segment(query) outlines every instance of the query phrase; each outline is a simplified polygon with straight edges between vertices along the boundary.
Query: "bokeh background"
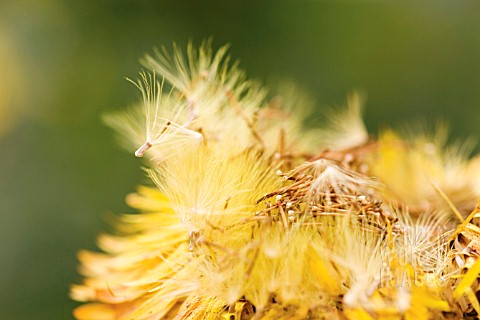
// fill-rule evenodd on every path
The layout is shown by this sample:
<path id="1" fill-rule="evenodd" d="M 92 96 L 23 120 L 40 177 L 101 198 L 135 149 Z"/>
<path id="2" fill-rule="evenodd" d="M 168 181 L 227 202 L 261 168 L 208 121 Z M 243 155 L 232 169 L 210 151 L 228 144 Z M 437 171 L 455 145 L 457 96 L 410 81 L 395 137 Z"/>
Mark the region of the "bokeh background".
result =
<path id="1" fill-rule="evenodd" d="M 71 309 L 78 305 L 68 299 L 68 285 L 79 281 L 75 252 L 81 248 L 95 249 L 95 235 L 106 228 L 105 213 L 130 211 L 124 204 L 123 197 L 146 179 L 140 168 L 141 161 L 117 147 L 111 131 L 102 124 L 100 117 L 104 113 L 128 106 L 139 98 L 139 93 L 124 77 L 135 77 L 140 68 L 138 59 L 154 47 L 169 46 L 174 41 L 183 46 L 190 40 L 198 43 L 204 38 L 213 37 L 215 46 L 231 43 L 231 52 L 250 76 L 263 80 L 283 78 L 295 80 L 316 98 L 319 111 L 328 106 L 342 105 L 351 89 L 359 89 L 368 95 L 365 119 L 372 133 L 386 125 L 397 125 L 420 120 L 445 119 L 451 124 L 452 138 L 480 137 L 480 1 L 474 1 L 280 1 L 126 1 L 0 0 L 0 319 L 71 319 Z"/>

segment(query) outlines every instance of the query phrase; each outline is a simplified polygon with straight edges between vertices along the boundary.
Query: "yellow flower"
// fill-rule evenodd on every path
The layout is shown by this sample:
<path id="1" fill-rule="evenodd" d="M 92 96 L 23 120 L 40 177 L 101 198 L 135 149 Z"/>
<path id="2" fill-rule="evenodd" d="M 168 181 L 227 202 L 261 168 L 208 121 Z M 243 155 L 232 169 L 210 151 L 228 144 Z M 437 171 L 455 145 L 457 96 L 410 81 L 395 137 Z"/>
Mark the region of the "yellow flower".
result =
<path id="1" fill-rule="evenodd" d="M 143 60 L 153 73 L 141 73 L 142 80 L 135 83 L 143 94 L 143 103 L 131 110 L 108 117 L 107 122 L 118 131 L 125 145 L 148 159 L 148 173 L 157 187 L 139 187 L 138 192 L 127 197 L 127 202 L 139 214 L 119 215 L 114 222 L 114 235 L 100 235 L 98 244 L 103 253 L 81 251 L 78 255 L 84 282 L 71 288 L 71 298 L 84 303 L 75 310 L 73 315 L 80 320 L 187 319 L 419 319 L 462 317 L 480 312 L 478 300 L 480 264 L 480 228 L 475 225 L 480 208 L 464 218 L 480 195 L 478 184 L 472 176 L 478 172 L 478 160 L 469 160 L 458 147 L 447 147 L 442 139 L 419 135 L 409 139 L 387 130 L 378 140 L 369 136 L 360 117 L 360 97 L 353 94 L 346 109 L 329 116 L 331 123 L 309 131 L 301 128 L 306 115 L 297 113 L 308 99 L 293 99 L 296 95 L 288 90 L 270 100 L 266 89 L 248 80 L 236 64 L 230 64 L 224 46 L 215 55 L 207 41 L 197 50 L 190 45 L 185 56 L 177 47 L 172 57 L 165 51 Z"/>

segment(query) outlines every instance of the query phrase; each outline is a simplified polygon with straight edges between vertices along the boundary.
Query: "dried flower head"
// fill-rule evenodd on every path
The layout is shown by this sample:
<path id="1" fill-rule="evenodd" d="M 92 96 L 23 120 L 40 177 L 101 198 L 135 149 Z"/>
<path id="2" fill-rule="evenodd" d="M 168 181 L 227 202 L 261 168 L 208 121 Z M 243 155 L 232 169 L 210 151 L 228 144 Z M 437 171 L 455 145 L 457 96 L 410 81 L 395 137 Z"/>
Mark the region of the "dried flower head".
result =
<path id="1" fill-rule="evenodd" d="M 388 129 L 377 138 L 369 136 L 361 118 L 361 98 L 355 93 L 344 110 L 335 110 L 327 117 L 330 123 L 319 128 L 305 129 L 303 124 L 310 100 L 286 87 L 273 95 L 257 83 L 248 80 L 236 63 L 231 63 L 225 46 L 214 53 L 208 41 L 196 49 L 189 44 L 186 54 L 175 45 L 172 55 L 165 48 L 142 61 L 151 72 L 142 72 L 136 85 L 142 93 L 143 102 L 130 110 L 107 117 L 106 121 L 117 131 L 126 147 L 147 158 L 152 186 L 140 188 L 126 200 L 139 213 L 115 217 L 114 234 L 101 235 L 97 241 L 102 253 L 82 251 L 78 255 L 84 282 L 71 288 L 71 298 L 85 303 L 74 310 L 74 316 L 81 320 L 120 319 L 356 319 L 447 319 L 480 316 L 480 306 L 477 297 L 480 292 L 480 228 L 477 224 L 480 209 L 475 207 L 480 190 L 476 175 L 479 171 L 478 157 L 470 160 L 461 146 L 447 146 L 443 130 L 434 136 L 420 133 L 403 136 Z"/>

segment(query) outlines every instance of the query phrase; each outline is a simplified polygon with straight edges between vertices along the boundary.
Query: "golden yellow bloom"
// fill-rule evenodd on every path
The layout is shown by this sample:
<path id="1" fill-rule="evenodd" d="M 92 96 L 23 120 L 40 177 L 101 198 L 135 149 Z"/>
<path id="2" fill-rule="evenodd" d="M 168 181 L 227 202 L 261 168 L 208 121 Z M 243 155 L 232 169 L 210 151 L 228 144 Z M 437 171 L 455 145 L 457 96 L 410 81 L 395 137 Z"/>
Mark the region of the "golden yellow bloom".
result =
<path id="1" fill-rule="evenodd" d="M 171 57 L 166 50 L 145 58 L 144 63 L 153 72 L 141 74 L 142 80 L 135 83 L 143 94 L 143 103 L 131 110 L 108 117 L 107 122 L 119 132 L 125 146 L 148 159 L 149 175 L 157 187 L 139 187 L 137 193 L 127 196 L 127 202 L 138 214 L 120 215 L 114 223 L 115 235 L 100 235 L 98 244 L 103 253 L 79 252 L 83 283 L 72 287 L 71 298 L 86 303 L 74 310 L 74 316 L 80 320 L 149 319 L 448 319 L 479 315 L 480 306 L 476 296 L 480 290 L 480 229 L 476 223 L 480 215 L 475 203 L 480 194 L 475 174 L 479 172 L 478 160 L 468 160 L 461 148 L 447 146 L 444 138 L 418 134 L 410 138 L 391 131 L 384 131 L 377 140 L 369 136 L 361 119 L 361 98 L 353 94 L 346 109 L 329 115 L 330 123 L 310 130 L 302 129 L 308 99 L 293 93 L 291 87 L 270 99 L 266 89 L 248 80 L 235 64 L 231 65 L 223 47 L 215 55 L 207 42 L 197 50 L 189 46 L 186 57 L 177 47 Z"/>

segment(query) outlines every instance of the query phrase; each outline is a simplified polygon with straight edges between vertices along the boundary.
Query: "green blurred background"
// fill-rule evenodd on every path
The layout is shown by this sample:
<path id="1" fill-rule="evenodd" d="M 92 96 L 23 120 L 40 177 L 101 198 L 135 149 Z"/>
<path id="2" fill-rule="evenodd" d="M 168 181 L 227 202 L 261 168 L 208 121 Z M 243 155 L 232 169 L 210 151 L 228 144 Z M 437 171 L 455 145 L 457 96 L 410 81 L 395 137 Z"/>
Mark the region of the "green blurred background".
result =
<path id="1" fill-rule="evenodd" d="M 95 236 L 107 227 L 103 219 L 106 213 L 130 211 L 123 203 L 123 197 L 146 179 L 139 167 L 142 162 L 117 148 L 111 131 L 103 126 L 100 120 L 101 114 L 128 106 L 138 98 L 139 92 L 123 78 L 135 77 L 139 69 L 138 59 L 153 48 L 176 42 L 183 46 L 190 39 L 197 43 L 212 35 L 215 45 L 231 43 L 231 52 L 250 76 L 263 80 L 280 78 L 293 79 L 312 93 L 317 100 L 319 109 L 343 104 L 351 89 L 359 89 L 367 93 L 366 121 L 372 131 L 389 124 L 409 122 L 418 119 L 445 119 L 450 122 L 453 137 L 480 136 L 480 1 L 474 1 L 280 1 L 117 1 L 1 0 L 0 5 L 0 261 L 0 319 L 71 319 L 70 311 L 76 304 L 68 299 L 68 285 L 79 281 L 75 252 L 81 248 L 95 249 Z"/>

